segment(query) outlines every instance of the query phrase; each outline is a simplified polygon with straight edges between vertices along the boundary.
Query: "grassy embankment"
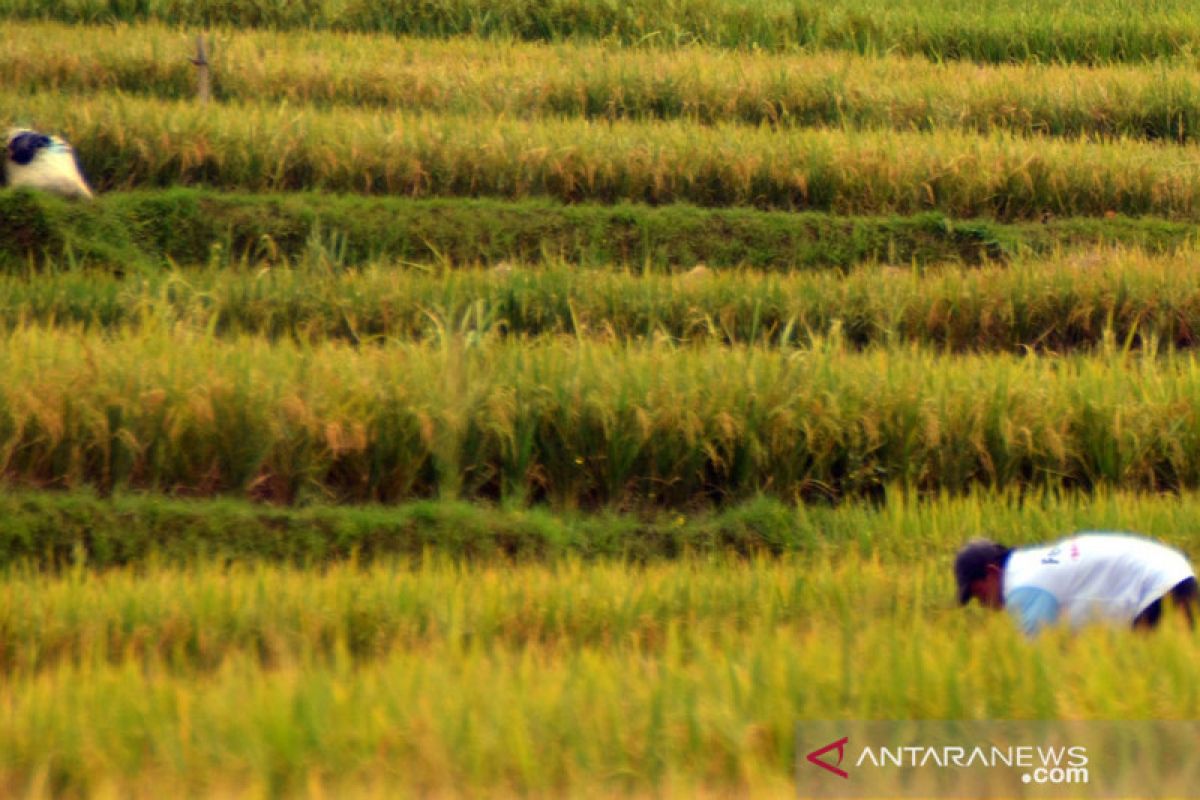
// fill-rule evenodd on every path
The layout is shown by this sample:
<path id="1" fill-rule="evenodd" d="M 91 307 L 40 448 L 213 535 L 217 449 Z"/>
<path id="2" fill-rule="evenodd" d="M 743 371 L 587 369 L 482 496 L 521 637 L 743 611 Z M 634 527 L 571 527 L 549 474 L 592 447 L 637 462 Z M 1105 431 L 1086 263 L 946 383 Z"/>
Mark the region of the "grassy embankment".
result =
<path id="1" fill-rule="evenodd" d="M 628 513 L 612 509 L 581 511 L 421 500 L 394 505 L 335 505 L 273 506 L 230 498 L 181 499 L 146 493 L 119 492 L 105 498 L 89 491 L 66 492 L 12 491 L 0 497 L 0 568 L 39 570 L 184 567 L 191 565 L 275 563 L 321 571 L 337 563 L 399 563 L 396 559 L 451 558 L 465 565 L 554 563 L 573 559 L 620 564 L 661 563 L 685 557 L 776 556 L 832 557 L 843 550 L 897 564 L 921 562 L 926 556 L 943 573 L 933 603 L 942 604 L 951 579 L 947 561 L 957 542 L 984 533 L 1012 543 L 1042 542 L 1079 529 L 1142 530 L 1189 551 L 1194 545 L 1195 492 L 1170 495 L 1101 490 L 1092 494 L 1017 491 L 921 495 L 895 485 L 889 488 L 887 505 L 850 498 L 842 504 L 795 505 L 760 496 L 724 508 Z"/>
<path id="2" fill-rule="evenodd" d="M 428 200 L 305 193 L 254 195 L 187 189 L 112 193 L 86 206 L 21 191 L 0 191 L 0 266 L 9 274 L 86 267 L 132 274 L 164 267 L 274 265 L 319 262 L 337 269 L 380 262 L 429 266 L 573 264 L 634 270 L 742 267 L 780 272 L 827 268 L 848 269 L 862 264 L 922 265 L 956 263 L 968 265 L 1116 245 L 1159 254 L 1186 248 L 1198 239 L 1195 224 L 1150 218 L 1071 218 L 1006 224 L 984 219 L 955 220 L 935 211 L 912 216 L 846 217 L 820 212 L 789 213 L 737 208 L 702 208 L 681 204 L 653 207 L 635 204 L 562 204 L 549 200 L 432 199 Z"/>

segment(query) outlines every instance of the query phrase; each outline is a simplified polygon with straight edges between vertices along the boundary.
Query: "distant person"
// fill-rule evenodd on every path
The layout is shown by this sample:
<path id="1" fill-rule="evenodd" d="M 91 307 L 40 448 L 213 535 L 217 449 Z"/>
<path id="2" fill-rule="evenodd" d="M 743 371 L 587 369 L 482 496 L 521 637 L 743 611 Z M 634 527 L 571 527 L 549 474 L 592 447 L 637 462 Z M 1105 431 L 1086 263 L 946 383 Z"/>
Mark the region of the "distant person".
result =
<path id="1" fill-rule="evenodd" d="M 65 196 L 91 200 L 93 194 L 80 171 L 74 151 L 66 141 L 58 137 L 23 128 L 13 128 L 8 134 L 4 167 L 5 179 L 10 187 L 26 187 Z"/>
<path id="2" fill-rule="evenodd" d="M 1076 629 L 1089 622 L 1106 622 L 1142 628 L 1156 628 L 1162 614 L 1163 599 L 1168 596 L 1182 610 L 1190 626 L 1194 626 L 1198 589 L 1193 569 L 1182 552 L 1146 538 L 1127 534 L 1084 532 L 1053 544 L 1014 549 L 986 539 L 976 539 L 961 547 L 954 563 L 960 604 L 967 605 L 974 598 L 987 608 L 1010 610 L 1025 633 L 1032 636 L 1046 626 L 1063 621 Z"/>

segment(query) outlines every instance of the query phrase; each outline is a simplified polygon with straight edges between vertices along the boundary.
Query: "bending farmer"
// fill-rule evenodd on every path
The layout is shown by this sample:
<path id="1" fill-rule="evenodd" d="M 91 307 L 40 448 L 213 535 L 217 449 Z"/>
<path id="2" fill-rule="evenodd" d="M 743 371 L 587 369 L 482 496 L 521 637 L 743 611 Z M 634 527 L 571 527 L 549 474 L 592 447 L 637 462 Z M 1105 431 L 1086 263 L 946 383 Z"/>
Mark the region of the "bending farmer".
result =
<path id="1" fill-rule="evenodd" d="M 1156 627 L 1161 616 L 1163 598 L 1169 595 L 1183 611 L 1192 626 L 1198 591 L 1194 572 L 1182 552 L 1145 538 L 1126 534 L 1085 532 L 1050 545 L 1013 549 L 986 539 L 976 539 L 963 546 L 956 556 L 955 569 L 960 604 L 965 605 L 973 598 L 989 609 L 1009 609 L 1027 635 L 1035 635 L 1042 627 L 1064 619 L 1073 629 L 1092 621 L 1114 622 L 1140 628 Z"/>

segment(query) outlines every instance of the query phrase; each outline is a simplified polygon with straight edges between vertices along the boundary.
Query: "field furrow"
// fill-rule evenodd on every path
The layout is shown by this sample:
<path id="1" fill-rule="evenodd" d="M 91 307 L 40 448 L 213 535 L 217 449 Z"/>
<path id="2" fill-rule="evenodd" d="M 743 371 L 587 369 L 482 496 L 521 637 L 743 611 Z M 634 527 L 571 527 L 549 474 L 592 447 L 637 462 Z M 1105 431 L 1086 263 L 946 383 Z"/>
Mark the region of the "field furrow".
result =
<path id="1" fill-rule="evenodd" d="M 1192 545 L 1200 497 L 1195 491 L 1164 494 L 1120 490 L 1095 492 L 975 491 L 966 494 L 918 493 L 893 483 L 885 488 L 887 503 L 851 497 L 840 503 L 797 504 L 760 496 L 722 508 L 625 512 L 618 509 L 578 510 L 433 500 L 382 504 L 281 506 L 230 498 L 177 498 L 154 493 L 14 490 L 0 494 L 0 597 L 7 597 L 3 662 L 5 668 L 87 660 L 84 650 L 102 627 L 124 644 L 141 623 L 157 630 L 171 624 L 167 601 L 173 579 L 141 592 L 141 603 L 129 603 L 122 579 L 102 580 L 108 569 L 129 567 L 137 577 L 169 568 L 180 573 L 195 565 L 199 573 L 180 594 L 194 594 L 199 586 L 219 582 L 217 572 L 274 564 L 312 572 L 315 580 L 330 574 L 354 575 L 360 566 L 389 565 L 402 572 L 427 561 L 495 574 L 510 566 L 587 562 L 619 569 L 651 563 L 667 574 L 672 561 L 687 557 L 718 562 L 795 556 L 820 562 L 846 552 L 868 557 L 891 571 L 925 558 L 947 562 L 961 538 L 983 532 L 1013 543 L 1043 542 L 1068 529 L 1146 530 L 1187 551 Z M 223 653 L 255 639 L 254 625 L 285 614 L 290 590 L 285 586 L 268 594 L 282 604 L 270 610 L 236 601 L 236 624 L 215 613 L 235 601 L 232 595 L 206 611 L 213 625 L 207 638 L 194 620 L 177 633 L 187 645 L 180 665 L 213 666 Z M 391 636 L 408 606 L 387 597 L 389 591 L 411 600 L 413 590 L 394 577 L 366 583 L 380 592 L 367 600 L 391 611 L 372 615 L 360 639 Z M 949 604 L 951 574 L 933 575 L 929 596 L 912 599 L 923 609 Z M 43 577 L 72 574 L 79 578 L 97 575 L 86 590 L 63 588 L 76 602 L 47 589 Z M 321 602 L 339 615 L 311 621 L 317 628 L 335 628 L 340 613 L 350 618 L 362 597 Z M 134 643 L 146 654 L 169 655 L 171 639 L 165 632 Z M 299 655 L 305 640 L 297 637 L 297 619 L 279 645 L 290 656 Z M 96 619 L 67 610 L 80 604 L 96 610 Z M 379 652 L 370 646 L 356 655 L 368 659 Z M 637 625 L 635 614 L 621 617 L 624 625 Z M 338 638 L 331 636 L 316 644 L 330 648 Z M 426 621 L 437 617 L 437 608 L 425 608 Z M 331 582 L 315 581 L 315 593 Z M 62 613 L 56 626 L 46 618 Z M 592 619 L 603 628 L 604 614 Z M 104 655 L 119 657 L 123 647 Z"/>
<path id="2" fill-rule="evenodd" d="M 466 265 L 559 264 L 620 268 L 633 271 L 745 267 L 781 272 L 881 264 L 907 267 L 946 264 L 1007 263 L 1017 258 L 1121 247 L 1162 255 L 1193 245 L 1199 229 L 1194 224 L 1150 217 L 1060 218 L 1006 224 L 990 219 L 954 219 L 937 212 L 905 216 L 842 216 L 821 212 L 762 211 L 750 208 L 702 208 L 686 204 L 563 204 L 549 200 L 419 199 L 306 192 L 253 195 L 192 189 L 109 192 L 90 204 L 77 204 L 25 191 L 0 191 L 0 270 L 10 274 L 89 268 L 129 275 L 169 268 L 311 265 L 335 270 L 383 262 L 441 268 Z"/>

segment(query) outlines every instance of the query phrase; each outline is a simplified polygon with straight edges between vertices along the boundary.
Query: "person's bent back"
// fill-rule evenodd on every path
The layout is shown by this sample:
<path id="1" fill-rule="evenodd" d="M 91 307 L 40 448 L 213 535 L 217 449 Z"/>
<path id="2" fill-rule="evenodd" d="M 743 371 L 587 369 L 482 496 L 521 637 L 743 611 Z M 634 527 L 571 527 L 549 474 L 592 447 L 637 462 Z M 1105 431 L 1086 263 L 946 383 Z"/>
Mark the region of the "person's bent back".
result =
<path id="1" fill-rule="evenodd" d="M 1163 597 L 1169 594 L 1184 609 L 1190 624 L 1198 590 L 1192 567 L 1181 552 L 1143 537 L 1126 534 L 1086 532 L 1050 545 L 1012 549 L 983 538 L 969 542 L 957 553 L 955 568 L 960 603 L 965 605 L 975 598 L 988 608 L 1008 608 L 1026 633 L 1032 635 L 1047 625 L 1063 620 L 1074 629 L 1093 621 L 1152 627 L 1159 622 Z"/>

